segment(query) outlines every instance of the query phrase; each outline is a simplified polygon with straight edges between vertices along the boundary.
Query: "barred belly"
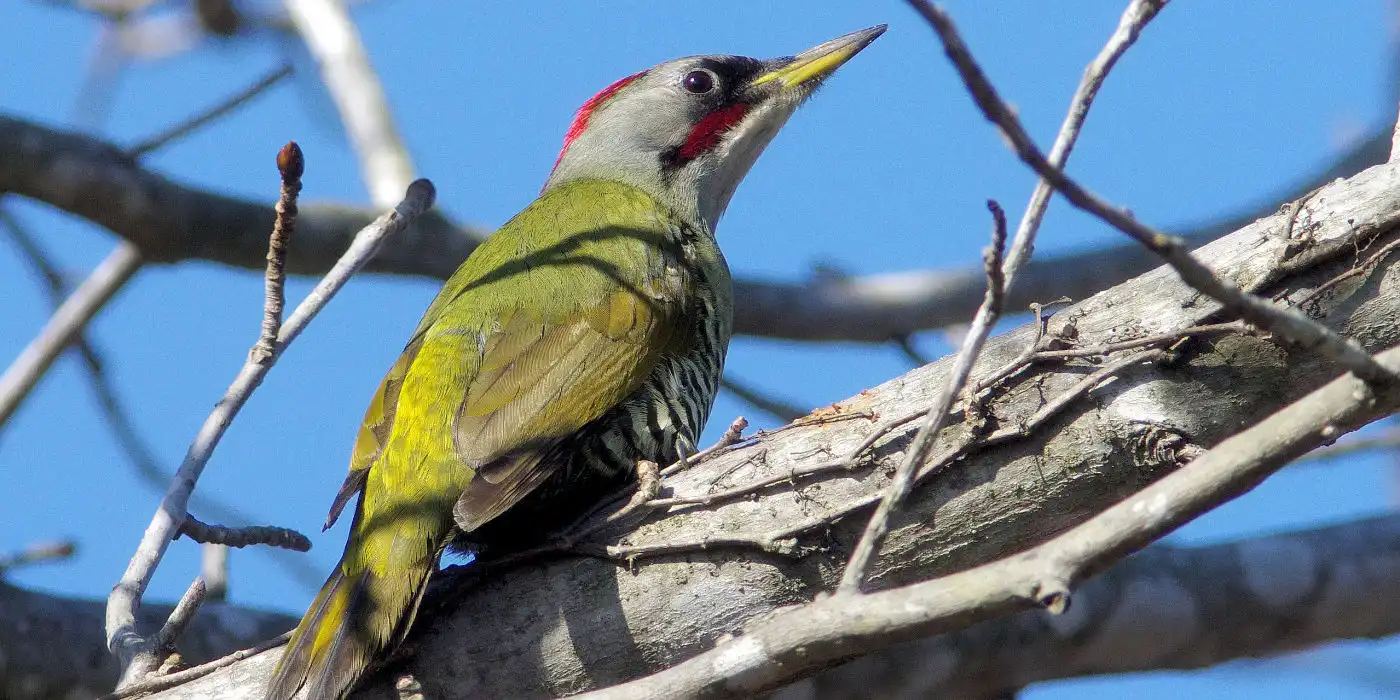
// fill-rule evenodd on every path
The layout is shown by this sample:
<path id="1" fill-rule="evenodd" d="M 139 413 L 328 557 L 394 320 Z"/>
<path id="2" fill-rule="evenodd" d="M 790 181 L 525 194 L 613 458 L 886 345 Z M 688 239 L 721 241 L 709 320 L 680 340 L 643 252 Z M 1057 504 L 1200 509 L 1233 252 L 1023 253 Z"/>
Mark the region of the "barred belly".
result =
<path id="1" fill-rule="evenodd" d="M 681 455 L 695 452 L 700 435 L 713 404 L 723 366 L 723 352 L 714 352 L 711 344 L 707 352 L 695 351 L 685 356 L 663 360 L 635 396 L 612 412 L 611 419 L 591 440 L 584 441 L 578 455 L 581 467 L 597 471 L 610 480 L 626 480 L 635 470 L 637 460 L 648 459 L 665 466 L 676 461 Z"/>

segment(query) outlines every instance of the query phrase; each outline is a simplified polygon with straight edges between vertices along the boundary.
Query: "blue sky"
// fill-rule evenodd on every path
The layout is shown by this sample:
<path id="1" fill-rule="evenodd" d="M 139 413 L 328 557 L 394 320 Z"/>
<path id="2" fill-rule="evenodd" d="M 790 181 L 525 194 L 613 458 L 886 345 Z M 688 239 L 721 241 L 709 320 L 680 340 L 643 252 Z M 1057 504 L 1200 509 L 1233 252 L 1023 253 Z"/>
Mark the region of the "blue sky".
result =
<path id="1" fill-rule="evenodd" d="M 854 29 L 887 21 L 890 31 L 850 64 L 795 116 L 740 188 L 718 233 L 736 275 L 801 280 L 823 264 L 854 274 L 975 265 L 988 229 L 984 199 L 994 197 L 1017 219 L 1035 181 L 976 112 L 930 30 L 901 2 L 774 1 L 535 3 L 379 0 L 354 13 L 419 171 L 437 184 L 440 206 L 463 221 L 494 227 L 530 201 L 545 178 L 573 109 L 612 80 L 676 56 L 700 53 L 786 55 Z M 1394 22 L 1387 2 L 1354 0 L 1346 3 L 1172 3 L 1108 80 L 1069 168 L 1082 181 L 1157 226 L 1189 226 L 1265 201 L 1394 116 L 1386 70 Z M 364 276 L 350 285 L 285 356 L 230 430 L 199 487 L 259 521 L 314 532 L 309 562 L 322 575 L 341 551 L 344 528 L 320 535 L 318 526 L 341 478 L 363 406 L 437 288 L 430 280 Z M 132 473 L 98 413 L 79 361 L 65 357 L 0 435 L 0 552 L 65 535 L 83 547 L 73 561 L 16 572 L 14 582 L 63 594 L 104 597 L 123 569 L 158 500 Z M 200 263 L 145 269 L 92 326 L 116 382 L 166 466 L 173 467 L 256 338 L 262 293 L 261 274 Z M 181 181 L 271 202 L 276 196 L 275 152 L 290 138 L 307 154 L 304 201 L 368 199 L 330 102 L 309 75 L 278 86 L 234 116 L 150 156 L 147 164 Z M 1122 0 L 962 2 L 947 3 L 977 56 L 1036 137 L 1048 146 L 1082 70 L 1118 22 Z M 117 144 L 133 144 L 251 82 L 297 49 L 270 33 L 227 43 L 212 41 L 169 60 L 139 63 L 122 76 L 101 134 Z M 98 28 L 92 17 L 33 0 L 0 0 L 0 112 L 68 126 Z M 1382 460 L 1291 470 L 1175 535 L 1176 541 L 1203 542 L 1340 520 L 1391 508 L 1395 486 Z M 892 348 L 844 344 L 804 344 L 740 338 L 731 345 L 728 368 L 737 377 L 800 404 L 823 405 L 908 370 L 907 361 Z M 1023 695 L 1034 700 L 1095 695 L 1380 698 L 1387 692 L 1296 663 L 1236 664 L 1212 671 L 1046 684 Z M 14 250 L 0 246 L 0 359 L 16 356 L 48 316 L 44 293 Z M 43 206 L 6 200 L 76 280 L 111 250 L 112 235 Z M 233 600 L 299 612 L 312 593 L 266 553 L 233 553 Z M 1055 202 L 1039 239 L 1040 254 L 1117 242 L 1117 234 Z M 150 590 L 152 599 L 174 599 L 198 570 L 197 547 L 176 542 Z M 1400 668 L 1400 645 L 1342 644 L 1337 652 Z M 710 437 L 748 408 L 724 396 L 714 410 Z M 927 354 L 948 351 L 939 333 L 917 339 Z M 291 283 L 288 297 L 300 300 L 310 281 Z"/>

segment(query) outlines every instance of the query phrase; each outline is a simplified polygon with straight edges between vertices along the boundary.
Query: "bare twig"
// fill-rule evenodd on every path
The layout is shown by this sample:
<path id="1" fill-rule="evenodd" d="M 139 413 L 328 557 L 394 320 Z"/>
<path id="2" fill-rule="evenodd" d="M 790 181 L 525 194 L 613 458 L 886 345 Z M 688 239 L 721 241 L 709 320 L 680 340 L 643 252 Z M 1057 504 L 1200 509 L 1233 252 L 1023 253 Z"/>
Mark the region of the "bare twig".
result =
<path id="1" fill-rule="evenodd" d="M 1397 120 L 1392 132 L 1391 145 L 1388 161 L 1392 163 L 1400 162 L 1400 120 Z"/>
<path id="2" fill-rule="evenodd" d="M 127 673 L 136 666 L 132 661 L 139 653 L 151 654 L 150 642 L 137 632 L 134 621 L 141 597 L 168 545 L 184 519 L 190 494 L 214 448 L 233 418 L 288 344 L 294 340 L 329 300 L 373 254 L 386 238 L 405 228 L 432 205 L 435 191 L 427 180 L 415 181 L 398 207 L 381 217 L 360 233 L 342 258 L 311 292 L 282 327 L 273 354 L 266 363 L 247 362 L 197 435 L 121 580 L 114 588 L 108 600 L 106 629 L 109 648 L 122 660 L 124 668 L 122 687 L 140 680 Z"/>
<path id="3" fill-rule="evenodd" d="M 201 578 L 205 581 L 206 589 L 206 600 L 210 602 L 223 602 L 227 601 L 229 586 L 230 553 L 228 545 L 208 543 L 201 546 Z"/>
<path id="4" fill-rule="evenodd" d="M 229 527 L 208 524 L 186 514 L 176 533 L 176 537 L 183 535 L 200 544 L 214 544 L 237 548 L 255 545 L 264 545 L 301 552 L 309 551 L 312 545 L 306 536 L 294 530 L 287 528 L 265 526 Z"/>
<path id="5" fill-rule="evenodd" d="M 688 457 L 684 462 L 680 460 L 660 470 L 660 476 L 664 478 L 703 461 L 723 453 L 744 440 L 743 431 L 747 429 L 749 425 L 748 420 L 741 416 L 737 416 L 716 443 Z"/>
<path id="6" fill-rule="evenodd" d="M 960 350 L 959 359 L 947 385 L 915 440 L 889 488 L 889 493 L 874 513 L 844 572 L 838 593 L 851 594 L 858 593 L 867 568 L 885 535 L 889 516 L 908 492 L 916 465 L 925 458 L 951 404 L 966 383 L 991 327 L 999 317 L 1005 291 L 1031 254 L 1038 228 L 1049 200 L 1050 184 L 1043 178 L 1036 188 L 1003 263 L 999 243 L 993 243 L 996 251 L 995 271 L 991 260 L 987 260 L 988 294 L 978 311 Z M 1141 30 L 1165 4 L 1165 0 L 1134 0 L 1125 12 L 1114 35 L 1088 68 L 1072 100 L 1069 112 L 1057 136 L 1051 158 L 1058 168 L 1069 157 L 1092 103 L 1108 72 L 1135 40 Z M 997 208 L 994 212 L 998 218 L 999 238 L 1005 239 L 1004 217 Z"/>
<path id="7" fill-rule="evenodd" d="M 174 643 L 183 632 L 204 600 L 206 593 L 206 587 L 203 577 L 196 577 L 179 600 L 163 625 L 154 637 L 153 641 L 156 648 L 162 650 L 173 649 Z"/>
<path id="8" fill-rule="evenodd" d="M 914 344 L 913 336 L 906 334 L 897 337 L 892 341 L 896 348 L 910 361 L 913 366 L 920 367 L 929 364 L 932 360 L 923 355 Z"/>
<path id="9" fill-rule="evenodd" d="M 1019 356 L 975 383 L 972 387 L 979 392 L 998 384 L 1007 378 L 1039 362 L 1091 357 L 1104 356 L 1123 351 L 1148 347 L 1172 345 L 1188 338 L 1217 334 L 1246 332 L 1248 328 L 1243 322 L 1236 321 L 1224 323 L 1202 325 L 1175 331 L 1153 334 L 1130 340 L 1107 344 L 1066 349 L 1055 349 L 1046 345 L 1048 340 L 1064 342 L 1060 339 L 1040 336 Z"/>
<path id="10" fill-rule="evenodd" d="M 1371 255 L 1363 262 L 1352 267 L 1321 284 L 1302 297 L 1293 302 L 1293 306 L 1307 311 L 1309 305 L 1325 295 L 1328 291 L 1345 281 L 1355 277 L 1365 277 L 1373 273 L 1380 263 L 1400 246 L 1400 240 L 1396 240 L 1383 246 Z"/>
<path id="11" fill-rule="evenodd" d="M 761 411 L 773 416 L 786 423 L 796 420 L 809 412 L 793 404 L 770 396 L 736 379 L 732 375 L 726 374 L 721 379 L 721 388 L 731 392 L 735 397 Z"/>
<path id="12" fill-rule="evenodd" d="M 1393 388 L 1379 390 L 1350 374 L 1335 380 L 1235 436 L 1133 496 L 1040 546 L 998 561 L 927 582 L 860 596 L 832 596 L 768 617 L 712 649 L 651 676 L 578 696 L 590 700 L 633 698 L 748 697 L 854 655 L 913 638 L 943 633 L 1034 605 L 1059 610 L 1068 604 L 1071 588 L 1121 557 L 1260 483 L 1265 477 L 1305 452 L 1400 407 L 1400 392 Z M 1381 352 L 1377 359 L 1390 367 L 1400 367 L 1400 348 Z"/>
<path id="13" fill-rule="evenodd" d="M 216 660 L 177 672 L 149 679 L 126 687 L 119 691 L 99 697 L 98 700 L 122 700 L 168 689 L 208 675 L 218 670 L 286 643 L 291 635 L 291 630 L 250 648 L 238 651 Z"/>
<path id="14" fill-rule="evenodd" d="M 652 499 L 647 505 L 656 509 L 688 505 L 706 506 L 752 495 L 770 487 L 785 484 L 796 484 L 799 479 L 840 471 L 852 471 L 860 467 L 866 458 L 868 452 L 874 445 L 897 429 L 925 415 L 927 411 L 919 411 L 884 421 L 878 425 L 857 447 L 840 458 L 794 468 L 786 474 L 776 475 L 728 489 L 696 496 L 678 496 Z"/>
<path id="15" fill-rule="evenodd" d="M 1365 452 L 1392 450 L 1400 449 L 1400 429 L 1392 427 L 1381 434 L 1344 441 L 1318 448 L 1299 458 L 1296 463 L 1319 461 Z"/>
<path id="16" fill-rule="evenodd" d="M 140 252 L 135 245 L 124 241 L 113 251 L 54 313 L 39 334 L 0 377 L 0 426 L 7 422 L 53 362 L 79 335 L 84 327 L 141 267 L 143 260 Z"/>
<path id="17" fill-rule="evenodd" d="M 625 506 L 607 517 L 605 522 L 615 522 L 623 519 L 642 508 L 659 494 L 661 488 L 659 467 L 656 463 L 649 460 L 639 460 L 636 466 L 638 479 L 634 494 Z"/>
<path id="18" fill-rule="evenodd" d="M 944 43 L 946 53 L 959 72 L 973 98 L 988 119 L 998 126 L 1019 157 L 1075 206 L 1101 219 L 1162 257 L 1188 285 L 1250 322 L 1301 346 L 1316 350 L 1367 381 L 1376 382 L 1391 381 L 1396 378 L 1350 339 L 1312 320 L 1295 308 L 1277 306 L 1217 277 L 1208 267 L 1193 257 L 1183 241 L 1139 222 L 1128 212 L 1113 206 L 1086 190 L 1047 161 L 1015 115 L 1000 97 L 970 53 L 948 15 L 941 9 L 926 0 L 908 0 L 928 20 Z"/>
<path id="19" fill-rule="evenodd" d="M 304 171 L 304 157 L 298 145 L 293 141 L 287 143 L 278 153 L 277 164 L 281 179 L 281 189 L 279 199 L 275 208 L 277 215 L 269 242 L 265 280 L 265 292 L 264 315 L 259 339 L 253 349 L 254 361 L 264 361 L 272 356 L 281 324 L 284 305 L 285 265 L 286 249 L 294 232 L 297 213 L 297 198 L 302 187 L 301 178 Z"/>
<path id="20" fill-rule="evenodd" d="M 70 540 L 59 540 L 50 542 L 43 542 L 28 546 L 17 552 L 0 555 L 0 577 L 9 570 L 33 564 L 62 560 L 72 557 L 77 551 L 76 544 Z"/>
<path id="21" fill-rule="evenodd" d="M 912 486 L 916 472 L 925 459 L 946 419 L 950 408 L 966 383 L 973 367 L 1002 310 L 1006 280 L 1003 266 L 1007 231 L 1005 215 L 996 201 L 988 200 L 988 207 L 994 218 L 992 242 L 984 252 L 984 266 L 987 277 L 987 290 L 984 302 L 976 315 L 953 368 L 944 387 L 930 408 L 926 418 L 853 552 L 838 588 L 838 594 L 858 594 L 868 566 L 887 533 L 889 517 L 900 505 Z"/>
<path id="22" fill-rule="evenodd" d="M 1133 0 L 1125 10 L 1115 31 L 1101 51 L 1088 66 L 1071 100 L 1069 111 L 1054 141 L 1048 160 L 1056 169 L 1063 168 L 1072 151 L 1095 98 L 1105 79 L 1117 62 L 1136 41 L 1141 31 L 1170 0 Z M 1026 233 L 1035 231 L 1043 218 L 1053 189 L 1050 183 L 1042 177 L 1038 182 L 1015 235 L 1016 240 L 1027 238 Z M 1007 255 L 1008 287 L 1014 282 L 1015 274 L 1031 251 L 1030 245 L 1023 247 L 1013 246 Z"/>
<path id="23" fill-rule="evenodd" d="M 107 375 L 101 353 L 80 329 L 73 343 L 82 358 L 101 408 L 122 448 L 141 476 L 149 481 L 158 478 L 162 487 L 168 480 L 168 475 L 162 473 L 154 456 L 154 452 L 136 429 L 134 423 Z M 0 204 L 0 222 L 20 251 L 44 282 L 44 288 L 55 310 L 61 306 L 69 292 L 69 286 L 64 276 L 51 261 L 36 239 L 32 236 L 8 208 Z"/>
<path id="24" fill-rule="evenodd" d="M 217 104 L 187 120 L 148 138 L 127 149 L 127 153 L 132 159 L 140 158 L 213 122 L 229 114 L 250 101 L 292 74 L 293 68 L 289 65 L 284 65 L 270 72 L 251 85 L 234 94 Z"/>
<path id="25" fill-rule="evenodd" d="M 154 450 L 138 429 L 126 404 L 118 393 L 106 371 L 106 364 L 97 344 L 80 333 L 74 343 L 83 361 L 100 410 L 122 451 L 127 457 L 141 482 L 163 493 L 173 476 L 160 465 Z M 55 308 L 61 305 L 67 293 L 67 285 L 63 276 L 52 263 L 43 249 L 7 208 L 0 206 L 0 220 L 24 256 L 43 279 L 45 288 Z M 199 494 L 192 499 L 193 507 L 219 520 L 247 523 L 248 518 L 237 509 L 214 496 Z M 285 568 L 291 577 L 305 586 L 320 586 L 323 576 L 302 559 L 287 557 L 273 557 L 277 564 Z M 206 578 L 212 589 L 212 579 Z"/>
<path id="26" fill-rule="evenodd" d="M 360 160 L 362 177 L 376 206 L 388 206 L 397 200 L 413 178 L 414 168 L 396 127 L 380 81 L 372 67 L 356 29 L 343 3 L 336 0 L 287 0 L 286 7 L 298 32 L 317 62 L 325 84 L 335 102 L 354 151 Z"/>

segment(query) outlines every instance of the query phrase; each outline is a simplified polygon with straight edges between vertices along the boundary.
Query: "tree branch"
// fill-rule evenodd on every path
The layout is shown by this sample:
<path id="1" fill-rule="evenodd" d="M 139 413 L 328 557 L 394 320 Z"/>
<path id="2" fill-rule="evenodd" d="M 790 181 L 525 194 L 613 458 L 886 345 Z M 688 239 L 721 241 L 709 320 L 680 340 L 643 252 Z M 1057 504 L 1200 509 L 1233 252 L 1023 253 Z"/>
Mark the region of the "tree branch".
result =
<path id="1" fill-rule="evenodd" d="M 876 697 L 986 697 L 1041 681 L 1093 675 L 1169 669 L 1197 669 L 1241 658 L 1255 658 L 1341 639 L 1380 638 L 1400 633 L 1400 599 L 1391 594 L 1400 572 L 1400 516 L 1390 515 L 1330 527 L 1251 538 L 1203 547 L 1154 545 L 1080 586 L 1071 609 L 1061 616 L 1036 609 L 876 652 L 804 681 L 774 698 L 793 696 L 840 700 Z M 100 632 L 100 603 L 26 592 L 0 582 L 0 650 L 10 662 L 0 673 L 0 695 L 17 700 L 97 696 L 117 682 L 116 661 L 106 654 Z M 189 663 L 201 663 L 250 646 L 296 624 L 295 617 L 220 605 L 218 615 L 197 616 L 182 639 L 181 653 Z M 152 605 L 148 612 L 155 624 L 170 613 L 169 606 Z M 183 677 L 166 677 L 156 690 L 172 687 Z M 92 666 L 77 659 L 101 660 Z"/>
<path id="2" fill-rule="evenodd" d="M 142 253 L 132 244 L 123 240 L 93 272 L 64 302 L 52 315 L 41 332 L 21 353 L 0 377 L 0 426 L 6 422 L 53 362 L 79 337 L 87 324 L 143 265 Z"/>
<path id="3" fill-rule="evenodd" d="M 432 206 L 434 192 L 430 183 L 421 179 L 410 186 L 403 202 L 360 233 L 344 256 L 308 295 L 280 330 L 272 352 L 264 356 L 252 353 L 225 395 L 206 420 L 187 453 L 126 571 L 109 598 L 106 625 L 108 647 L 123 660 L 123 686 L 138 681 L 155 668 L 153 642 L 135 629 L 142 595 L 166 549 L 185 519 L 190 495 L 205 465 L 230 422 L 290 342 L 294 340 L 331 298 L 374 253 L 384 239 L 399 232 Z"/>
<path id="4" fill-rule="evenodd" d="M 1277 534 L 1203 547 L 1154 545 L 1077 588 L 1073 606 L 1063 615 L 1033 610 L 877 652 L 807 680 L 794 689 L 828 700 L 880 697 L 992 697 L 1042 681 L 1092 675 L 1203 668 L 1234 659 L 1265 657 L 1339 639 L 1385 637 L 1400 633 L 1400 600 L 1393 595 L 1393 583 L 1400 575 L 1400 516 L 1391 515 L 1318 529 Z"/>
<path id="5" fill-rule="evenodd" d="M 340 0 L 287 0 L 286 6 L 295 27 L 318 64 L 322 79 L 334 100 L 354 151 L 360 160 L 362 179 L 369 189 L 371 200 L 378 208 L 392 206 L 415 177 L 412 162 L 395 126 L 383 89 L 345 6 Z"/>

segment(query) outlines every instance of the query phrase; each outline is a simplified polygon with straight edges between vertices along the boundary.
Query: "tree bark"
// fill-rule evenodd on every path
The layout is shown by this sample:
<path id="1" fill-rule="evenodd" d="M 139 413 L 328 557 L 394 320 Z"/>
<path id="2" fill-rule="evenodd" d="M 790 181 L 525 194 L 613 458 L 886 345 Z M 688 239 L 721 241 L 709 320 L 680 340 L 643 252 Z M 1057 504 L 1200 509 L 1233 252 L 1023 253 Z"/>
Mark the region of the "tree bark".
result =
<path id="1" fill-rule="evenodd" d="M 105 600 L 77 600 L 28 591 L 0 581 L 0 697 L 12 700 L 47 700 L 61 698 L 92 698 L 112 690 L 120 671 L 116 657 L 108 652 L 103 632 Z M 295 617 L 220 603 L 204 604 L 178 643 L 185 661 L 199 664 L 278 635 L 296 624 Z M 141 622 L 156 628 L 170 615 L 172 605 L 149 605 L 142 608 Z"/>
<path id="2" fill-rule="evenodd" d="M 1391 515 L 1326 528 L 1261 537 L 1206 547 L 1152 546 L 1076 590 L 1073 604 L 1063 616 L 1035 610 L 976 625 L 956 633 L 928 638 L 867 655 L 773 694 L 772 700 L 884 698 L 890 700 L 926 698 L 990 698 L 1004 696 L 1035 682 L 1092 675 L 1202 668 L 1234 659 L 1263 657 L 1305 648 L 1334 639 L 1383 637 L 1400 633 L 1400 599 L 1393 595 L 1394 582 L 1400 574 L 1400 516 Z"/>

